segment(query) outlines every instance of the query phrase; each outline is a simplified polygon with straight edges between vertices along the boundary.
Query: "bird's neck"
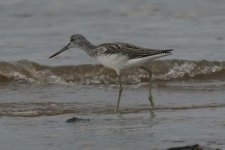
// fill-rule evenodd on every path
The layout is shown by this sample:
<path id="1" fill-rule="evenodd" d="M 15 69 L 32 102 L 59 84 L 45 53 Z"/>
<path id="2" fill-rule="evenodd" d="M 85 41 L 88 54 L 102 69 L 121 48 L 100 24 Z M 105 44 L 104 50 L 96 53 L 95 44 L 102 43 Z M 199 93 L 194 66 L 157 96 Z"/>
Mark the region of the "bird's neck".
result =
<path id="1" fill-rule="evenodd" d="M 94 49 L 96 46 L 92 44 L 92 43 L 87 40 L 85 41 L 79 45 L 80 48 L 87 52 L 88 52 Z"/>

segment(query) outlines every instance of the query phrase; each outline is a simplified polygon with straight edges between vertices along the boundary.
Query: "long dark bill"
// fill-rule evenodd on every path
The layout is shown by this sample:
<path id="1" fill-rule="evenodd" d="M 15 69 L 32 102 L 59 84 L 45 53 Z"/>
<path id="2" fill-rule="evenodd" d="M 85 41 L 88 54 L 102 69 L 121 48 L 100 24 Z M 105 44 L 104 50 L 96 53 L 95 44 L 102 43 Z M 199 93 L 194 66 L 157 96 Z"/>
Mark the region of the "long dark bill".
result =
<path id="1" fill-rule="evenodd" d="M 68 44 L 59 51 L 49 57 L 49 59 L 54 57 L 59 54 L 69 49 L 69 44 Z"/>

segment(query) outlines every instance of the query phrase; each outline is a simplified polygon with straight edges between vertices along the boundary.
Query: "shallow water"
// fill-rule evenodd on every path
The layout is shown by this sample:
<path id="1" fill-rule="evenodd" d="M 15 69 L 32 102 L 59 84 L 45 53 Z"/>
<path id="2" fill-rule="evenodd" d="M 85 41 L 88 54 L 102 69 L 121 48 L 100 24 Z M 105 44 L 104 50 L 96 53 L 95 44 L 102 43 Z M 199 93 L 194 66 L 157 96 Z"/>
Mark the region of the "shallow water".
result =
<path id="1" fill-rule="evenodd" d="M 79 117 L 91 119 L 90 121 L 74 123 L 65 123 L 65 119 L 70 117 L 73 115 L 68 115 L 49 117 L 43 117 L 28 118 L 20 117 L 14 118 L 2 117 L 0 120 L 0 134 L 1 132 L 0 140 L 1 147 L 4 149 L 16 149 L 20 150 L 37 149 L 54 149 L 58 150 L 63 149 L 92 149 L 94 150 L 107 148 L 108 149 L 164 149 L 175 146 L 181 146 L 189 144 L 198 143 L 205 146 L 213 148 L 225 148 L 224 141 L 224 113 L 225 113 L 223 108 L 216 109 L 197 109 L 193 110 L 167 111 L 158 112 L 156 118 L 151 118 L 150 113 L 135 113 L 120 115 L 109 114 L 107 115 L 79 115 Z"/>
<path id="2" fill-rule="evenodd" d="M 167 1 L 159 0 L 126 0 L 122 1 L 98 0 L 67 0 L 63 1 L 57 0 L 41 0 L 37 1 L 23 0 L 1 0 L 0 5 L 0 121 L 0 144 L 3 149 L 71 149 L 75 147 L 82 149 L 102 149 L 106 147 L 110 149 L 163 149 L 173 146 L 199 143 L 203 145 L 212 147 L 225 148 L 223 126 L 224 128 L 225 66 L 224 40 L 225 36 L 225 1 L 219 0 L 214 1 L 206 0 L 190 1 L 174 0 Z M 149 64 L 153 72 L 153 94 L 156 106 L 155 118 L 149 117 L 148 86 L 148 78 L 146 73 L 140 69 L 128 70 L 124 71 L 123 75 L 124 91 L 121 102 L 120 116 L 113 113 L 118 91 L 115 72 L 99 65 L 85 54 L 82 50 L 72 49 L 52 59 L 47 58 L 66 44 L 73 33 L 82 33 L 94 44 L 113 41 L 123 41 L 150 48 L 174 48 L 174 54 Z M 91 121 L 75 124 L 68 124 L 63 121 L 72 116 L 73 113 L 79 117 L 92 119 Z"/>

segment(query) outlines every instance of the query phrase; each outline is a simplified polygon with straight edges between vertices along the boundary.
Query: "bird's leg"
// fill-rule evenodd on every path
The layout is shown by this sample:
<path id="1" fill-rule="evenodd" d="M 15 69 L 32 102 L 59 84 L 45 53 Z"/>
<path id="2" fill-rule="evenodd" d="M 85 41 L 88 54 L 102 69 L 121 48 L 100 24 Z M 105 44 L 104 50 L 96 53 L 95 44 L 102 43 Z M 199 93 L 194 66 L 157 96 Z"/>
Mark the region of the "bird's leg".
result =
<path id="1" fill-rule="evenodd" d="M 152 71 L 151 70 L 146 68 L 147 67 L 140 67 L 144 70 L 147 71 L 147 72 L 149 76 L 149 97 L 148 98 L 150 103 L 153 109 L 154 107 L 154 103 L 152 93 Z"/>
<path id="2" fill-rule="evenodd" d="M 119 106 L 122 93 L 123 89 L 121 78 L 120 74 L 119 76 L 118 74 L 119 88 L 119 92 L 118 96 L 117 103 L 115 110 L 116 114 L 118 111 Z"/>

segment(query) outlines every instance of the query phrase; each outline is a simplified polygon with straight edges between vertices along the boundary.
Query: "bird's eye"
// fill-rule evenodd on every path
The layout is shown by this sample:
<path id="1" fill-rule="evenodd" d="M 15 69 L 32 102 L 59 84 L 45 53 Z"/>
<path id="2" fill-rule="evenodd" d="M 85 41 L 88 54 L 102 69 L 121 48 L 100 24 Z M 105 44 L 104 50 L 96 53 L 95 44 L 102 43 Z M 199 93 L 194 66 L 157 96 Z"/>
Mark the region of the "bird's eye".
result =
<path id="1" fill-rule="evenodd" d="M 71 39 L 72 43 L 74 40 L 75 39 Z"/>

